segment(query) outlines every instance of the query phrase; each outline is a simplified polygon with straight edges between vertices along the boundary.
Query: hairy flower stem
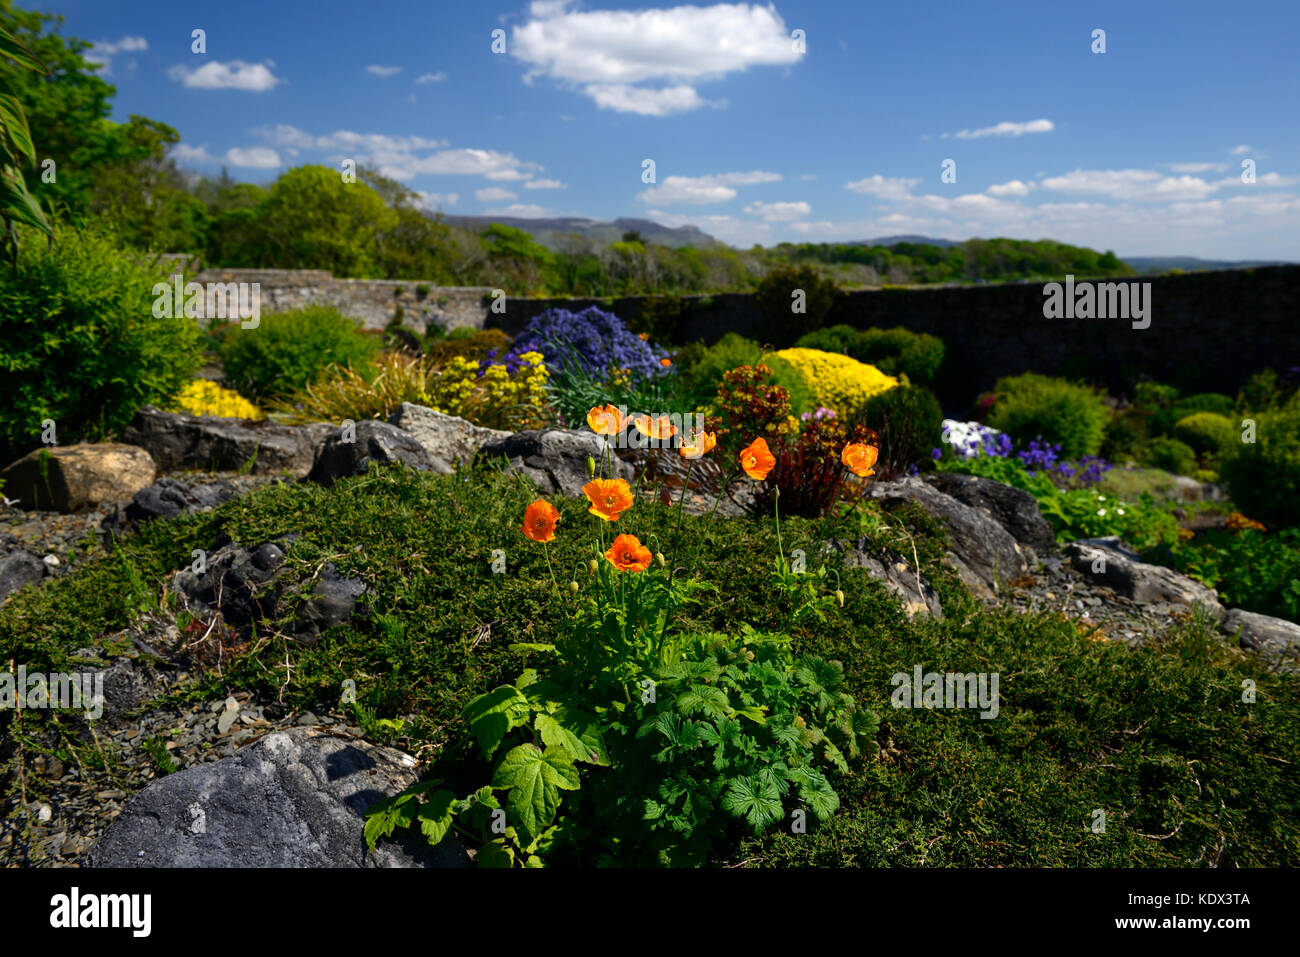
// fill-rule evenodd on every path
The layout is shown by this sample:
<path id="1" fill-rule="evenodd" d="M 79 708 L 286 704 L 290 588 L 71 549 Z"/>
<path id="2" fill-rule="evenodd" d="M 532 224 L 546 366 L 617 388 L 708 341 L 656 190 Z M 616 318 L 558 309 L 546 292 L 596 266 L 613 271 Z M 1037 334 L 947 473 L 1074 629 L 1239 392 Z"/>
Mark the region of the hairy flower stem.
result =
<path id="1" fill-rule="evenodd" d="M 724 495 L 733 478 L 737 475 L 739 470 L 734 470 L 725 477 L 718 495 L 712 508 L 706 518 L 706 526 L 710 527 L 714 516 L 721 501 L 722 496 Z M 699 536 L 696 551 L 692 561 L 691 571 L 693 575 L 698 565 L 699 554 L 702 548 L 703 536 L 702 531 Z"/>
<path id="2" fill-rule="evenodd" d="M 549 554 L 549 547 L 548 543 L 543 542 L 544 553 L 552 581 L 554 587 L 558 589 L 558 584 L 554 574 L 553 568 Z"/>

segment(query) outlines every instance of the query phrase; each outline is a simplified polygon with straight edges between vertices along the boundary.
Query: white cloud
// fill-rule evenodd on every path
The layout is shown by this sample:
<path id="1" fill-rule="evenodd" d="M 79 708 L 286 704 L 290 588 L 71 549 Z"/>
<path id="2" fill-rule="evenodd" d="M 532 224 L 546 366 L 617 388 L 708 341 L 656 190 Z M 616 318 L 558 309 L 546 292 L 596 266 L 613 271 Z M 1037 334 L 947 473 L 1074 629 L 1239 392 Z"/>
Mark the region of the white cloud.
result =
<path id="1" fill-rule="evenodd" d="M 659 185 L 642 192 L 639 197 L 642 202 L 669 205 L 692 204 L 711 204 L 729 201 L 738 194 L 733 187 L 781 181 L 780 174 L 761 171 L 727 173 L 700 177 L 669 176 Z"/>
<path id="2" fill-rule="evenodd" d="M 228 63 L 211 61 L 196 69 L 178 65 L 169 70 L 169 77 L 187 87 L 203 89 L 233 89 L 246 91 L 263 92 L 284 81 L 274 76 L 272 62 L 252 64 L 236 60 Z"/>
<path id="3" fill-rule="evenodd" d="M 1029 193 L 1031 186 L 1017 179 L 1000 184 L 996 184 L 989 187 L 986 192 L 992 196 L 1024 196 Z"/>
<path id="4" fill-rule="evenodd" d="M 1244 155 L 1252 152 L 1251 148 L 1247 145 L 1242 144 L 1235 147 L 1230 151 L 1230 155 Z"/>
<path id="5" fill-rule="evenodd" d="M 746 206 L 743 211 L 747 214 L 759 217 L 768 222 L 783 222 L 797 220 L 810 214 L 811 208 L 809 203 L 802 201 L 779 202 L 767 203 L 757 201 Z"/>
<path id="6" fill-rule="evenodd" d="M 440 71 L 433 73 L 426 73 L 416 78 L 415 83 L 421 85 L 425 85 L 434 83 L 443 82 L 446 78 L 446 74 Z"/>
<path id="7" fill-rule="evenodd" d="M 509 201 L 518 199 L 518 195 L 507 190 L 497 187 L 491 187 L 477 190 L 474 195 L 476 199 L 482 202 L 496 202 Z"/>
<path id="8" fill-rule="evenodd" d="M 774 7 L 743 3 L 672 7 L 667 9 L 575 11 L 558 2 L 533 2 L 527 22 L 513 29 L 509 52 L 530 67 L 523 80 L 528 83 L 541 76 L 581 90 L 602 108 L 660 117 L 706 105 L 692 84 L 712 80 L 756 66 L 787 66 L 799 61 L 788 30 Z"/>
<path id="9" fill-rule="evenodd" d="M 400 72 L 402 68 L 398 66 L 372 65 L 368 65 L 365 69 L 368 74 L 383 77 L 389 77 L 395 75 Z"/>
<path id="10" fill-rule="evenodd" d="M 526 218 L 541 218 L 549 215 L 549 210 L 541 206 L 533 204 L 519 204 L 515 203 L 502 209 L 491 209 L 484 211 L 488 215 L 496 215 Z"/>
<path id="11" fill-rule="evenodd" d="M 1004 121 L 992 126 L 971 130 L 961 130 L 954 134 L 945 133 L 941 135 L 942 139 L 953 137 L 960 139 L 973 139 L 991 136 L 1011 136 L 1016 137 L 1027 134 L 1049 132 L 1055 128 L 1053 122 L 1044 118 L 1032 121 L 1022 122 Z"/>
<path id="12" fill-rule="evenodd" d="M 908 198 L 911 192 L 911 188 L 919 183 L 920 179 L 896 178 L 889 178 L 876 174 L 870 177 L 847 183 L 846 188 L 860 194 L 886 200 L 900 200 Z"/>
<path id="13" fill-rule="evenodd" d="M 459 193 L 441 193 L 422 191 L 415 191 L 420 205 L 426 208 L 435 210 L 444 206 L 455 206 L 459 200 Z"/>
<path id="14" fill-rule="evenodd" d="M 590 84 L 583 91 L 590 96 L 599 108 L 648 116 L 664 116 L 696 109 L 706 104 L 693 87 L 684 85 L 660 89 L 651 89 L 622 84 Z"/>
<path id="15" fill-rule="evenodd" d="M 1225 163 L 1205 162 L 1186 162 L 1182 163 L 1168 163 L 1164 165 L 1175 172 L 1182 173 L 1199 173 L 1211 171 L 1223 171 L 1229 168 L 1229 164 Z"/>
<path id="16" fill-rule="evenodd" d="M 180 163 L 212 163 L 215 159 L 208 153 L 206 145 L 195 147 L 183 143 L 179 143 L 171 147 L 170 154 L 171 158 Z"/>
<path id="17" fill-rule="evenodd" d="M 225 161 L 232 166 L 262 169 L 278 168 L 281 164 L 281 159 L 275 150 L 265 147 L 251 147 L 247 148 L 231 148 L 225 153 Z"/>
<path id="18" fill-rule="evenodd" d="M 524 188 L 532 190 L 535 189 L 555 189 L 566 188 L 565 184 L 559 180 L 549 179 L 539 179 L 529 181 L 524 183 Z"/>
<path id="19" fill-rule="evenodd" d="M 81 54 L 85 60 L 102 65 L 103 69 L 103 75 L 111 75 L 111 57 L 118 53 L 129 53 L 142 52 L 148 50 L 148 44 L 146 38 L 135 36 L 125 36 L 116 41 L 103 41 L 95 43 L 91 48 Z M 133 60 L 130 65 L 135 65 Z"/>
<path id="20" fill-rule="evenodd" d="M 1166 176 L 1156 171 L 1136 169 L 1116 170 L 1089 170 L 1077 169 L 1061 176 L 1044 178 L 1040 184 L 1042 188 L 1056 191 L 1109 196 L 1118 199 L 1198 199 L 1212 194 L 1218 187 L 1200 178 L 1188 175 Z"/>

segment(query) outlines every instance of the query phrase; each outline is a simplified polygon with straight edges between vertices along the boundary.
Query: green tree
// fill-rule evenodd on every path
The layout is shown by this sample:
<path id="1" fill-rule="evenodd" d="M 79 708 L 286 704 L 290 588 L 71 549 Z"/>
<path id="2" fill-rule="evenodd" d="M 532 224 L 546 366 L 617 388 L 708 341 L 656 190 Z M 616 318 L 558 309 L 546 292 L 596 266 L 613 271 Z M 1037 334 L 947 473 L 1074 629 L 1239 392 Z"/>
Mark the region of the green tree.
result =
<path id="1" fill-rule="evenodd" d="M 28 191 L 21 167 L 35 164 L 36 155 L 24 111 L 5 75 L 0 73 L 0 227 L 6 252 L 17 268 L 17 224 L 22 223 L 39 228 L 47 237 L 52 238 L 51 228 L 38 204 Z M 0 54 L 11 59 L 23 69 L 49 75 L 44 66 L 6 31 L 0 28 Z"/>

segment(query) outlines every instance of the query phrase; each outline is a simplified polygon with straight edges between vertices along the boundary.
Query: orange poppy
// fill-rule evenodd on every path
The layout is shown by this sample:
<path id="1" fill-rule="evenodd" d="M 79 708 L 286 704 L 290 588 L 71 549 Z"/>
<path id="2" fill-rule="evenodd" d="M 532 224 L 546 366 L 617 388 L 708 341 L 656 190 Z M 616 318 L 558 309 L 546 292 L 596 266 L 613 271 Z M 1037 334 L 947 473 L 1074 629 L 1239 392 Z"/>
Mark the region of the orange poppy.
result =
<path id="1" fill-rule="evenodd" d="M 610 403 L 602 407 L 593 407 L 587 414 L 587 421 L 590 427 L 597 435 L 615 435 L 622 431 L 625 424 L 618 408 Z"/>
<path id="2" fill-rule="evenodd" d="M 605 556 L 619 571 L 643 571 L 648 568 L 652 560 L 652 554 L 639 540 L 636 536 L 629 534 L 620 534 L 615 539 Z"/>
<path id="3" fill-rule="evenodd" d="M 672 364 L 670 358 L 660 358 L 660 366 L 667 368 Z"/>
<path id="4" fill-rule="evenodd" d="M 864 478 L 874 475 L 873 467 L 878 457 L 878 448 L 872 445 L 858 442 L 853 442 L 846 445 L 842 452 L 842 463 L 856 475 Z"/>
<path id="5" fill-rule="evenodd" d="M 681 455 L 689 459 L 701 458 L 716 446 L 716 433 L 701 433 L 693 435 L 689 443 L 683 442 L 679 450 Z"/>
<path id="6" fill-rule="evenodd" d="M 648 333 L 642 333 L 638 334 L 639 338 L 643 341 L 649 341 L 650 337 Z"/>
<path id="7" fill-rule="evenodd" d="M 634 505 L 634 499 L 629 485 L 625 479 L 595 479 L 583 486 L 583 491 L 592 503 L 589 512 L 608 521 L 617 521 L 621 513 Z"/>
<path id="8" fill-rule="evenodd" d="M 536 542 L 545 543 L 554 539 L 556 526 L 560 517 L 558 510 L 550 503 L 542 498 L 528 505 L 525 511 L 524 524 L 522 530 L 526 537 Z"/>
<path id="9" fill-rule="evenodd" d="M 643 414 L 633 417 L 632 422 L 640 433 L 655 440 L 661 440 L 669 438 L 676 434 L 677 428 L 671 424 L 668 416 L 662 416 L 657 419 L 653 419 L 648 415 Z"/>
<path id="10" fill-rule="evenodd" d="M 743 469 L 749 477 L 759 481 L 764 480 L 775 465 L 776 461 L 763 437 L 758 437 L 750 445 L 740 452 L 740 461 Z"/>

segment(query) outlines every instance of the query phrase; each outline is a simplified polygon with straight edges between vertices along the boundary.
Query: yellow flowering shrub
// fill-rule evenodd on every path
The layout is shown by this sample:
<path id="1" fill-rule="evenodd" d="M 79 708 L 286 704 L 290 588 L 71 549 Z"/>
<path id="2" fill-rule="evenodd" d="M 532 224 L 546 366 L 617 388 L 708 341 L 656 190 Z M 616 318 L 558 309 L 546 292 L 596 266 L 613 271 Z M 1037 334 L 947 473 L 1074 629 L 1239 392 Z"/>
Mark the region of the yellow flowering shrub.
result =
<path id="1" fill-rule="evenodd" d="M 835 410 L 840 416 L 851 417 L 860 413 L 868 400 L 899 385 L 900 379 L 885 374 L 874 366 L 860 362 L 846 355 L 805 348 L 792 348 L 774 352 L 776 356 L 788 362 L 804 375 L 819 405 Z"/>
<path id="2" fill-rule="evenodd" d="M 234 391 L 222 387 L 215 382 L 205 379 L 195 379 L 184 386 L 168 411 L 192 414 L 251 419 L 262 419 L 263 414 L 258 407 Z"/>

